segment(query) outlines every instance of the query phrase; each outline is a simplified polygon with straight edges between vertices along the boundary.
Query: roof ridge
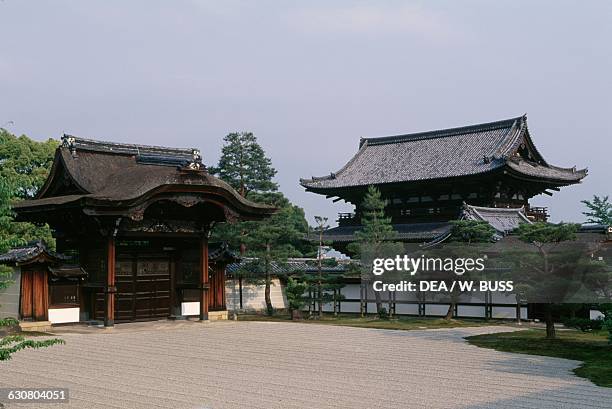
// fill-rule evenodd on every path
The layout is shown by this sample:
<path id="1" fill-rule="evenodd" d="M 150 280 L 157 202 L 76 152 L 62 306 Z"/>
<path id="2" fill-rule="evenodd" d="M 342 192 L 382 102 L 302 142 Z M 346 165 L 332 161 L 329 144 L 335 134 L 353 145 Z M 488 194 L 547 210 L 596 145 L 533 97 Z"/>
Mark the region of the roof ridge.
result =
<path id="1" fill-rule="evenodd" d="M 62 148 L 69 149 L 72 155 L 76 156 L 78 150 L 93 152 L 99 152 L 109 154 L 136 156 L 137 163 L 153 165 L 170 166 L 188 167 L 192 169 L 199 169 L 203 168 L 200 150 L 196 148 L 175 148 L 151 145 L 129 144 L 95 140 L 77 137 L 65 134 L 62 137 Z"/>
<path id="2" fill-rule="evenodd" d="M 492 211 L 513 212 L 520 212 L 518 213 L 524 212 L 524 206 L 520 207 L 512 208 L 492 207 L 482 206 L 478 206 L 467 204 L 466 205 L 467 207 L 474 210 L 478 211 L 481 210 Z"/>
<path id="3" fill-rule="evenodd" d="M 372 145 L 395 143 L 410 141 L 448 137 L 470 133 L 486 131 L 510 127 L 518 120 L 524 117 L 522 114 L 521 116 L 492 122 L 477 124 L 451 128 L 398 135 L 366 138 L 362 138 L 360 142 L 360 147 L 365 143 Z"/>
<path id="4" fill-rule="evenodd" d="M 72 147 L 84 150 L 124 154 L 140 154 L 144 153 L 157 154 L 177 154 L 192 155 L 195 151 L 199 152 L 198 148 L 179 148 L 151 145 L 131 144 L 106 141 L 83 138 L 68 134 L 64 134 L 61 139 L 64 147 Z"/>

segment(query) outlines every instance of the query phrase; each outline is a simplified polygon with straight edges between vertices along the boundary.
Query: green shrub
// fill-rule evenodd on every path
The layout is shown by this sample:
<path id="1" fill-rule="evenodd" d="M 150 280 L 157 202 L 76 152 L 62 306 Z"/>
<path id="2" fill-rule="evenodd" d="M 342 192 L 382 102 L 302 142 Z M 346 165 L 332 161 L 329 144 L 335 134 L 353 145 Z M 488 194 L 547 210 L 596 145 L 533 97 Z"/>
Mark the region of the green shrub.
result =
<path id="1" fill-rule="evenodd" d="M 287 283 L 285 291 L 290 310 L 301 310 L 306 302 L 304 295 L 306 288 L 306 284 L 302 283 L 295 279 L 289 276 Z"/>
<path id="2" fill-rule="evenodd" d="M 583 318 L 568 318 L 563 323 L 565 327 L 578 329 L 583 332 L 588 332 L 600 330 L 603 328 L 604 323 L 604 319 L 597 319 L 595 320 Z"/>
<path id="3" fill-rule="evenodd" d="M 386 308 L 383 307 L 378 310 L 378 317 L 379 319 L 388 320 L 389 318 L 389 314 Z"/>

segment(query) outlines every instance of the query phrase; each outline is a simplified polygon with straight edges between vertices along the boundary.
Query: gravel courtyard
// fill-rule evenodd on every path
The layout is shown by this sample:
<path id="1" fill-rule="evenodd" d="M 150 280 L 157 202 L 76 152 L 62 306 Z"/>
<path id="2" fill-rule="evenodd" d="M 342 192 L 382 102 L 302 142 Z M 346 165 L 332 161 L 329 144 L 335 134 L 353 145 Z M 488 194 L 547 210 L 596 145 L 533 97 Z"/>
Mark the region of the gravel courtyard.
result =
<path id="1" fill-rule="evenodd" d="M 504 353 L 468 345 L 461 338 L 468 335 L 504 330 L 500 327 L 414 331 L 392 331 L 307 324 L 229 321 L 202 324 L 197 322 L 124 324 L 113 329 L 77 330 L 73 328 L 61 335 L 67 344 L 44 349 L 18 352 L 12 360 L 0 364 L 0 387 L 66 387 L 70 389 L 70 402 L 66 404 L 12 404 L 5 407 L 83 408 L 368 408 L 612 408 L 612 389 L 598 387 L 571 374 L 579 362 L 553 358 Z"/>

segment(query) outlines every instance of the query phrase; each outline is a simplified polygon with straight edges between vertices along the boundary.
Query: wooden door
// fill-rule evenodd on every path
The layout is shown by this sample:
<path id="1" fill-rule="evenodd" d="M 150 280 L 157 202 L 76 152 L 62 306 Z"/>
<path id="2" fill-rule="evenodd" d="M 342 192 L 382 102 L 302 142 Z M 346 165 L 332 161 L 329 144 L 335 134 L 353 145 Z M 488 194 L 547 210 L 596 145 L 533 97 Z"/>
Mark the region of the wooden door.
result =
<path id="1" fill-rule="evenodd" d="M 23 270 L 21 276 L 21 280 L 20 311 L 21 319 L 27 320 L 44 321 L 48 320 L 48 273 L 45 271 Z"/>
<path id="2" fill-rule="evenodd" d="M 117 290 L 115 304 L 115 321 L 120 322 L 147 320 L 165 318 L 170 315 L 170 259 L 166 257 L 161 257 L 142 255 L 136 255 L 129 257 L 120 257 L 116 265 L 116 282 Z"/>

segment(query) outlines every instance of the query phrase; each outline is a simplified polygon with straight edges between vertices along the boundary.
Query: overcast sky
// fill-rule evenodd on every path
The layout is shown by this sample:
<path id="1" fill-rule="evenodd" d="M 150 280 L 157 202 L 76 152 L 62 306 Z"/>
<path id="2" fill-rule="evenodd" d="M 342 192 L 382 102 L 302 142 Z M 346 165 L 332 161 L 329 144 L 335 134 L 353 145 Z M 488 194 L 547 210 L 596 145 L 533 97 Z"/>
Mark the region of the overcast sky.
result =
<path id="1" fill-rule="evenodd" d="M 41 140 L 66 133 L 112 141 L 201 148 L 205 163 L 216 164 L 225 133 L 246 130 L 254 132 L 277 169 L 281 191 L 305 209 L 310 223 L 314 215 L 335 216 L 351 207 L 302 190 L 297 179 L 337 171 L 357 150 L 360 137 L 414 132 L 498 120 L 527 113 L 531 133 L 540 151 L 549 162 L 561 166 L 589 167 L 589 175 L 581 185 L 568 187 L 551 197 L 536 197 L 531 204 L 549 206 L 553 221 L 583 221 L 581 199 L 612 193 L 611 175 L 612 135 L 612 1 L 432 1 L 424 2 L 260 1 L 36 1 L 0 0 L 0 127 Z"/>

